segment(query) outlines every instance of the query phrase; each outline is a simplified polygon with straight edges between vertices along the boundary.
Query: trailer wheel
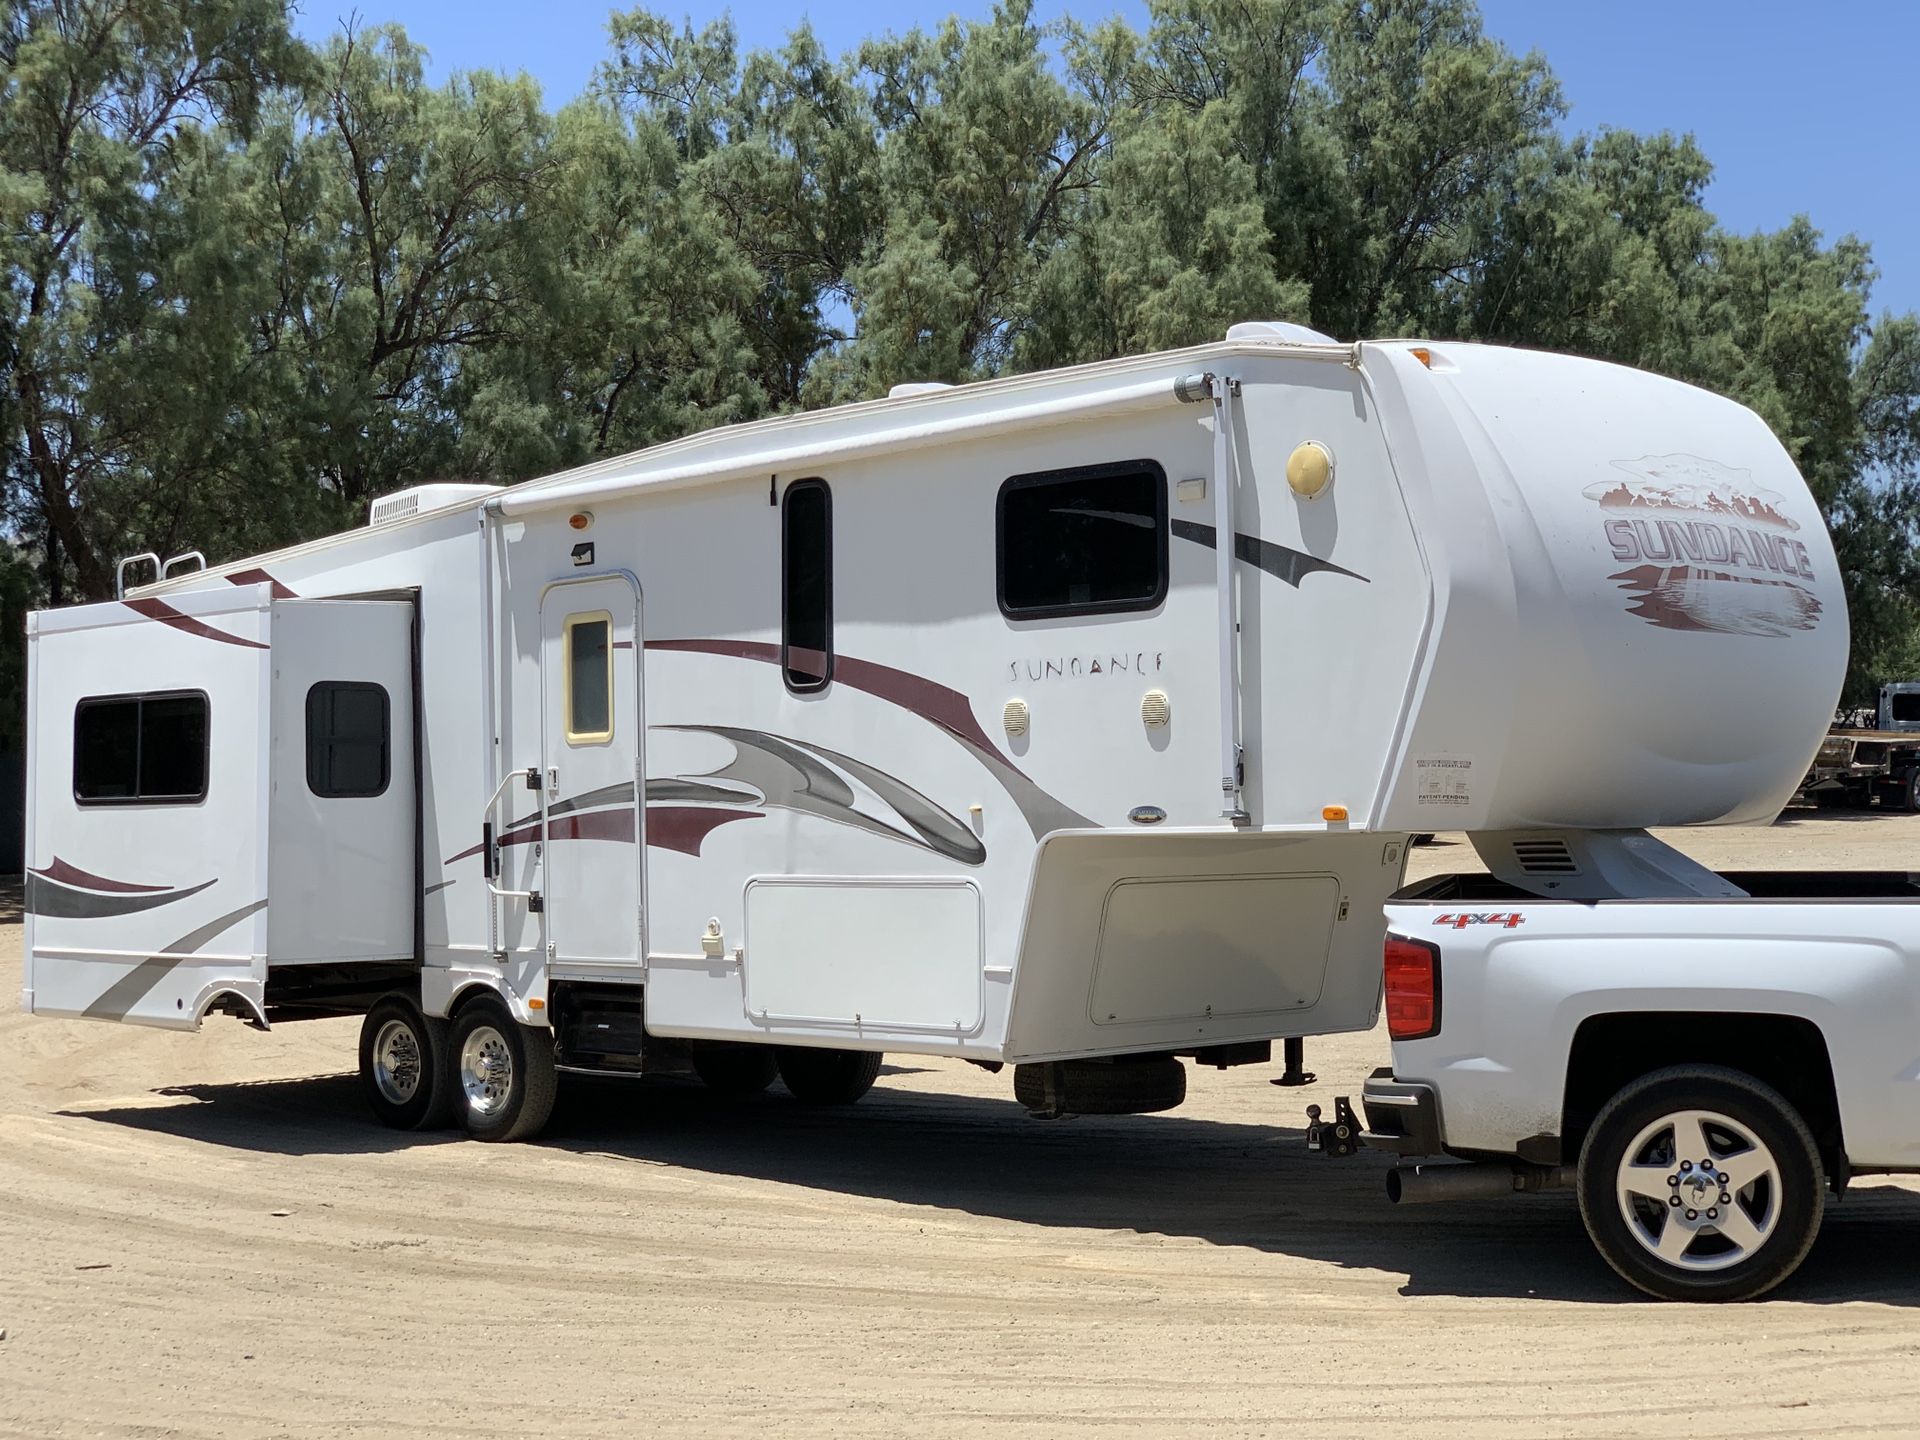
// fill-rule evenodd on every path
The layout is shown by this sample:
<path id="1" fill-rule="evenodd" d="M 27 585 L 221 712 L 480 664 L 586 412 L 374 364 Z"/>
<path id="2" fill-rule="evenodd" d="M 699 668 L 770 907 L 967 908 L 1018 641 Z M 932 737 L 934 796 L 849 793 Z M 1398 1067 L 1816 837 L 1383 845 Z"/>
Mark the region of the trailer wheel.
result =
<path id="1" fill-rule="evenodd" d="M 370 1008 L 363 1021 L 359 1041 L 359 1068 L 363 1091 L 376 1118 L 389 1127 L 403 1131 L 444 1127 L 452 1112 L 452 1094 L 446 1064 L 449 1027 L 445 1020 L 425 1016 L 410 998 L 397 994 L 383 997 Z"/>
<path id="2" fill-rule="evenodd" d="M 1920 765 L 1907 772 L 1902 781 L 1902 797 L 1905 809 L 1909 812 L 1920 812 Z"/>
<path id="3" fill-rule="evenodd" d="M 732 1098 L 745 1098 L 762 1093 L 771 1085 L 779 1072 L 778 1060 L 772 1047 L 759 1044 L 740 1044 L 694 1041 L 691 1046 L 690 1059 L 694 1071 L 705 1085 L 723 1095 Z"/>
<path id="4" fill-rule="evenodd" d="M 1657 1071 L 1627 1086 L 1603 1108 L 1588 1134 L 1579 1162 L 1577 1188 L 1583 1220 L 1596 1247 L 1622 1278 L 1657 1298 L 1695 1301 L 1750 1300 L 1770 1290 L 1798 1269 L 1817 1236 L 1824 1208 L 1825 1178 L 1816 1142 L 1801 1116 L 1780 1093 L 1748 1075 L 1718 1066 L 1688 1066 Z"/>
<path id="5" fill-rule="evenodd" d="M 548 1121 L 557 1095 L 557 1079 L 551 1031 L 518 1024 L 499 1000 L 490 997 L 470 1004 L 454 1021 L 449 1047 L 449 1074 L 457 1108 L 470 1137 L 488 1141 L 512 1141 L 533 1138 Z"/>
<path id="6" fill-rule="evenodd" d="M 776 1051 L 779 1076 L 795 1099 L 811 1105 L 844 1105 L 854 1103 L 867 1093 L 877 1078 L 883 1058 L 882 1053 L 780 1046 Z"/>

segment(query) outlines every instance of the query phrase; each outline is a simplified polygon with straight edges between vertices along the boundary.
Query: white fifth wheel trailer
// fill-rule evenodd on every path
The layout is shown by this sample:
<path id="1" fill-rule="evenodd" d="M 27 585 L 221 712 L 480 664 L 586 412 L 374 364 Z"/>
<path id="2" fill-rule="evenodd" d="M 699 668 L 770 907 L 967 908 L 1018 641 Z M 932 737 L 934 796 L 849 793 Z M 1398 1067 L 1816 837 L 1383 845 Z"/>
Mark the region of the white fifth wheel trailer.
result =
<path id="1" fill-rule="evenodd" d="M 624 1073 L 690 1065 L 716 1086 L 753 1091 L 779 1074 L 801 1100 L 857 1099 L 889 1049 L 1016 1066 L 1015 1091 L 1037 1112 L 1164 1109 L 1184 1094 L 1183 1056 L 1219 1064 L 1267 1059 L 1272 1040 L 1371 1027 L 1381 1004 L 1383 915 L 1413 831 L 1562 832 L 1768 819 L 1799 783 L 1833 704 L 1847 645 L 1841 586 L 1821 516 L 1785 453 L 1753 413 L 1695 388 L 1593 361 L 1468 345 L 1334 342 L 1257 324 L 1206 347 L 958 387 L 905 387 L 888 399 L 721 429 L 515 487 L 427 486 L 376 502 L 367 528 L 31 617 L 27 1009 L 181 1028 L 216 1010 L 262 1025 L 314 1015 L 364 1013 L 360 1062 L 373 1108 L 392 1125 L 436 1125 L 457 1108 L 476 1136 L 524 1137 L 545 1121 L 559 1069 Z M 1688 887 L 1694 870 L 1664 846 L 1594 834 L 1616 873 Z M 1494 846 L 1522 880 L 1533 850 Z"/>

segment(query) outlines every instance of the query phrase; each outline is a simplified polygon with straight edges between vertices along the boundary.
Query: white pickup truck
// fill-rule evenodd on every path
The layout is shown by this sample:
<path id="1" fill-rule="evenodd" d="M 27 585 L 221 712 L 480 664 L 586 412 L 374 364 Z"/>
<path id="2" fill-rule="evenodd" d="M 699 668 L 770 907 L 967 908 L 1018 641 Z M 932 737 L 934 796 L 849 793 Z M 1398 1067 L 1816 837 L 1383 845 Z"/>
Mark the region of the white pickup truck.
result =
<path id="1" fill-rule="evenodd" d="M 1856 1175 L 1920 1172 L 1920 876 L 1898 873 L 1682 873 L 1683 884 L 1645 898 L 1542 898 L 1556 884 L 1578 893 L 1578 846 L 1559 860 L 1534 854 L 1525 885 L 1494 875 L 1445 875 L 1403 890 L 1389 904 L 1384 986 L 1394 1065 L 1365 1084 L 1366 1143 L 1410 1157 L 1446 1155 L 1473 1163 L 1408 1164 L 1389 1173 L 1389 1194 L 1399 1204 L 1573 1187 L 1591 1240 L 1617 1272 L 1644 1291 L 1667 1299 L 1736 1300 L 1760 1296 L 1793 1273 L 1814 1243 L 1828 1192 L 1839 1197 Z M 1622 838 L 1645 854 L 1674 851 L 1641 834 Z"/>

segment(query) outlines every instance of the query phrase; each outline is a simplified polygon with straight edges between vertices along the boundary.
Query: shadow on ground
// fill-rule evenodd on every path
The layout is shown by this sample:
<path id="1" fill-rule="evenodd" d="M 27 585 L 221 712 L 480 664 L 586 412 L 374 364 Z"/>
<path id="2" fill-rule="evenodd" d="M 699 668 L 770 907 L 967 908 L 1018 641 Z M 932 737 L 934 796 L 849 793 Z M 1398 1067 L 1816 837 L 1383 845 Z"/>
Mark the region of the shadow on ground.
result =
<path id="1" fill-rule="evenodd" d="M 570 1077 L 541 1147 L 616 1161 L 638 1161 L 951 1210 L 1045 1227 L 1068 1226 L 1177 1236 L 1406 1276 L 1402 1294 L 1551 1299 L 1610 1304 L 1634 1299 L 1588 1246 L 1572 1196 L 1561 1194 L 1408 1209 L 1389 1206 L 1382 1191 L 1387 1159 L 1374 1153 L 1339 1162 L 1308 1154 L 1298 1127 L 1157 1116 L 1035 1122 L 1014 1101 L 878 1087 L 856 1108 L 800 1107 L 777 1090 L 746 1102 L 722 1100 L 696 1084 L 671 1081 L 593 1081 Z M 468 1142 L 450 1135 L 383 1131 L 366 1114 L 354 1076 L 342 1075 L 261 1083 L 190 1086 L 159 1092 L 192 1104 L 67 1111 L 94 1120 L 245 1150 L 287 1155 L 353 1155 Z M 1781 1298 L 1818 1303 L 1861 1301 L 1920 1306 L 1920 1193 L 1867 1186 L 1831 1210 L 1820 1244 Z M 1275 1103 L 1274 1120 L 1292 1119 L 1291 1100 Z"/>

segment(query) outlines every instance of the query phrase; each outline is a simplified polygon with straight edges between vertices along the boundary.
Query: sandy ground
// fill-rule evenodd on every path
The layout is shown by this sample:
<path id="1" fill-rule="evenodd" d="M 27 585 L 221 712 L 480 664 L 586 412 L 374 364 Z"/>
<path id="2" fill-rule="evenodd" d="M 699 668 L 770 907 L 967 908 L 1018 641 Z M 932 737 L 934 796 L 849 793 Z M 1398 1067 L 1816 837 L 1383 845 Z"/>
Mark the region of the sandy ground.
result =
<path id="1" fill-rule="evenodd" d="M 219 1018 L 198 1036 L 32 1020 L 5 1009 L 0 1030 L 0 1434 L 11 1436 L 736 1435 L 1361 1434 L 1920 1434 L 1920 1183 L 1865 1184 L 1836 1209 L 1802 1274 L 1765 1305 L 1698 1309 L 1638 1302 L 1600 1263 L 1566 1195 L 1402 1211 L 1383 1201 L 1379 1156 L 1330 1163 L 1303 1151 L 1301 1107 L 1356 1088 L 1387 1051 L 1382 1033 L 1309 1044 L 1309 1062 L 1327 1081 L 1307 1092 L 1271 1089 L 1269 1067 L 1194 1072 L 1189 1104 L 1166 1116 L 1042 1123 L 1023 1118 L 1006 1075 L 906 1058 L 852 1111 L 805 1112 L 778 1095 L 730 1105 L 677 1081 L 578 1086 L 541 1143 L 506 1148 L 384 1132 L 366 1118 L 351 1075 L 355 1023 L 316 1021 L 261 1035 Z M 1920 868 L 1920 818 L 1821 819 L 1676 837 L 1708 864 Z M 1416 853 L 1419 873 L 1473 864 L 1470 848 L 1444 841 Z M 19 928 L 5 924 L 0 997 L 18 994 Z"/>

